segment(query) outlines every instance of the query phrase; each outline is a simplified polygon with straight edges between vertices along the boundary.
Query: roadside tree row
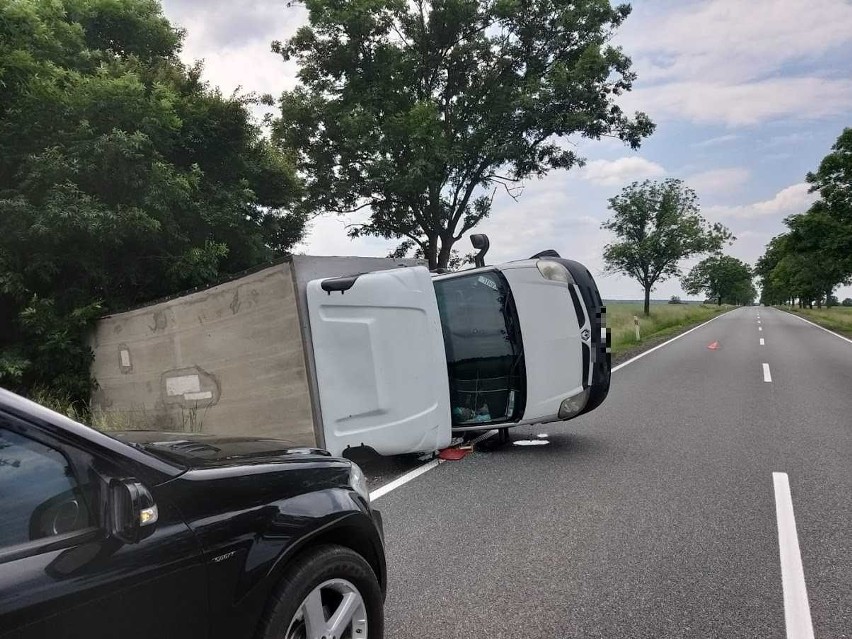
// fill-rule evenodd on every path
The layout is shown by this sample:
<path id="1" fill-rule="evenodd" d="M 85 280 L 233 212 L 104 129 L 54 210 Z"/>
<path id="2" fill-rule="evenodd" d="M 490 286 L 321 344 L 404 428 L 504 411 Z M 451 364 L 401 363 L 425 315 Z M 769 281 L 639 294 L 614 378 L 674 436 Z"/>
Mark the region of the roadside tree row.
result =
<path id="1" fill-rule="evenodd" d="M 846 128 L 832 147 L 831 151 L 821 162 L 817 171 L 808 174 L 806 179 L 814 193 L 820 196 L 807 211 L 786 217 L 787 232 L 773 238 L 767 246 L 764 254 L 757 262 L 756 273 L 760 279 L 762 292 L 761 301 L 766 304 L 797 304 L 801 307 L 832 306 L 838 303 L 833 294 L 837 287 L 852 282 L 852 128 Z"/>

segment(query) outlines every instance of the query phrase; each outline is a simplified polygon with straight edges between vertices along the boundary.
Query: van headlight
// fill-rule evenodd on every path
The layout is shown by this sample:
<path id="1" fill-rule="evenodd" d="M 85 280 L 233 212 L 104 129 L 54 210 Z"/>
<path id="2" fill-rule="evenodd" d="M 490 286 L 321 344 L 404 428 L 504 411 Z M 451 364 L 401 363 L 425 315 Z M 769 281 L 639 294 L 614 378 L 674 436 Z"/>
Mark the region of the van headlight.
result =
<path id="1" fill-rule="evenodd" d="M 538 260 L 536 265 L 540 273 L 545 279 L 553 281 L 561 282 L 567 285 L 572 285 L 575 283 L 573 278 L 567 268 L 561 264 L 557 262 L 549 260 Z"/>
<path id="2" fill-rule="evenodd" d="M 349 485 L 356 493 L 363 497 L 367 504 L 370 505 L 370 496 L 366 478 L 363 472 L 358 465 L 351 461 L 349 480 Z"/>
<path id="3" fill-rule="evenodd" d="M 558 413 L 558 418 L 561 420 L 566 420 L 576 416 L 583 410 L 588 400 L 589 394 L 589 389 L 585 388 L 581 393 L 565 399 L 561 404 Z"/>

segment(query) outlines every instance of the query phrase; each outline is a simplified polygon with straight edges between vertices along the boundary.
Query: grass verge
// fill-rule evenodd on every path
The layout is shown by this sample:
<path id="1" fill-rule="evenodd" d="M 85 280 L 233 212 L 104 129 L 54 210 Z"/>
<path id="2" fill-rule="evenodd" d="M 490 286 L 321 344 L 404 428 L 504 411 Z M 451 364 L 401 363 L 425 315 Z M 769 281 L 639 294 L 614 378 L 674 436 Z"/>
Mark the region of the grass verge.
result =
<path id="1" fill-rule="evenodd" d="M 29 399 L 73 420 L 101 431 L 128 430 L 133 430 L 134 426 L 125 415 L 115 413 L 109 413 L 92 408 L 88 403 L 73 400 L 67 395 L 53 393 L 41 388 L 36 388 L 29 395 Z"/>
<path id="2" fill-rule="evenodd" d="M 143 409 L 127 411 L 105 411 L 86 402 L 72 400 L 68 395 L 52 393 L 44 388 L 36 388 L 29 395 L 29 399 L 71 419 L 100 431 L 151 430 L 166 430 L 176 432 L 202 432 L 204 419 L 208 407 L 199 406 L 197 402 L 194 406 L 181 407 L 179 413 L 171 414 L 171 421 L 161 422 L 156 415 Z"/>
<path id="3" fill-rule="evenodd" d="M 643 316 L 643 304 L 637 303 L 606 302 L 607 324 L 611 331 L 611 342 L 613 363 L 615 364 L 656 345 L 665 339 L 706 321 L 719 314 L 734 307 L 728 305 L 682 304 L 678 305 L 652 304 L 650 308 L 650 317 Z M 639 317 L 641 341 L 637 342 L 635 338 L 634 316 Z"/>
<path id="4" fill-rule="evenodd" d="M 780 309 L 798 314 L 807 319 L 828 329 L 836 332 L 847 337 L 852 337 L 852 307 L 847 307 L 837 306 L 829 308 L 819 309 L 800 309 L 796 307 L 783 306 L 779 306 Z"/>

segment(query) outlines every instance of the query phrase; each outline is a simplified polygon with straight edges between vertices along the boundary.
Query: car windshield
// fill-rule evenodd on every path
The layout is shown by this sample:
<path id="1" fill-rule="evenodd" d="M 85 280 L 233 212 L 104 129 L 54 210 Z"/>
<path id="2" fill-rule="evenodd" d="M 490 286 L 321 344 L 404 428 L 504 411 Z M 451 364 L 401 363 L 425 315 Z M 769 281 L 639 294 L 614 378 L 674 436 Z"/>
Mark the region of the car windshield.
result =
<path id="1" fill-rule="evenodd" d="M 522 403 L 523 380 L 524 374 L 520 333 L 513 328 L 518 324 L 509 286 L 496 270 L 437 280 L 434 283 L 444 340 L 450 387 L 450 399 L 453 423 L 460 426 L 511 420 Z"/>

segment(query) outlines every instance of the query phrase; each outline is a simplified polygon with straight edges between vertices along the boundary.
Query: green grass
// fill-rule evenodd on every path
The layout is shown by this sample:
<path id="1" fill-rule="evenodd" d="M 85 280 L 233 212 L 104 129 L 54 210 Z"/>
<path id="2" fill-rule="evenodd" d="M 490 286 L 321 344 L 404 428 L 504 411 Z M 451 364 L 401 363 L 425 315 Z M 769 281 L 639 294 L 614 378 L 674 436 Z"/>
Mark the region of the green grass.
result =
<path id="1" fill-rule="evenodd" d="M 852 336 L 852 307 L 835 306 L 830 308 L 816 309 L 800 309 L 796 307 L 780 306 L 781 309 L 794 312 L 803 316 L 811 321 L 829 329 L 848 336 Z"/>
<path id="2" fill-rule="evenodd" d="M 678 305 L 660 304 L 652 304 L 650 308 L 650 317 L 644 317 L 642 303 L 630 303 L 608 302 L 606 306 L 607 312 L 607 324 L 611 331 L 612 354 L 616 355 L 647 342 L 650 338 L 658 338 L 677 333 L 681 330 L 708 320 L 714 316 L 731 308 L 729 305 L 682 304 Z M 639 317 L 641 342 L 636 342 L 633 316 Z"/>
<path id="3" fill-rule="evenodd" d="M 133 421 L 131 417 L 126 414 L 107 412 L 94 408 L 86 402 L 74 401 L 67 395 L 53 393 L 41 388 L 36 388 L 29 395 L 29 399 L 69 418 L 80 423 L 101 431 L 134 430 L 143 427 Z"/>

